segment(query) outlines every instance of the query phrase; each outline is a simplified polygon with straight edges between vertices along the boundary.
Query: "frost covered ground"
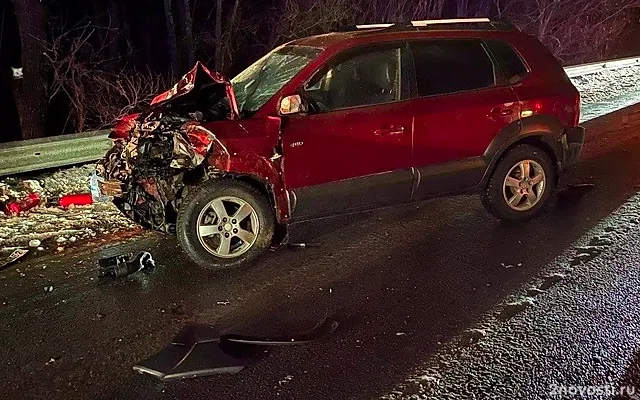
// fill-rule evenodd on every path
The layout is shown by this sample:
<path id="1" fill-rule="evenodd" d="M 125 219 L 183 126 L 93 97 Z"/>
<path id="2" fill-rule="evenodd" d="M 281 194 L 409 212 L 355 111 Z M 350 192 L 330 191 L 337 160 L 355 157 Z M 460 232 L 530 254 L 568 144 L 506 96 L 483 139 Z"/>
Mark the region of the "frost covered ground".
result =
<path id="1" fill-rule="evenodd" d="M 121 216 L 118 210 L 110 204 L 96 204 L 91 206 L 85 206 L 68 209 L 41 206 L 19 216 L 8 217 L 0 212 L 0 250 L 15 247 L 27 247 L 30 241 L 34 244 L 40 241 L 42 248 L 56 248 L 63 245 L 68 246 L 77 241 L 136 227 L 130 221 Z M 586 121 L 640 102 L 640 65 L 576 77 L 571 79 L 582 94 L 582 120 Z M 0 203 L 23 198 L 30 192 L 37 192 L 43 200 L 69 194 L 88 193 L 90 176 L 93 170 L 93 164 L 30 177 L 0 179 Z"/>
<path id="2" fill-rule="evenodd" d="M 31 241 L 34 247 L 55 248 L 72 245 L 74 242 L 125 229 L 133 229 L 135 225 L 120 215 L 119 211 L 109 203 L 98 203 L 93 205 L 74 207 L 67 209 L 43 206 L 37 207 L 21 215 L 10 217 L 0 212 L 0 249 L 15 247 L 27 247 Z M 44 200 L 58 197 L 62 195 L 88 193 L 90 176 L 93 170 L 93 165 L 86 165 L 28 178 L 7 178 L 0 181 L 0 203 L 25 198 L 28 193 L 35 192 Z"/>
<path id="3" fill-rule="evenodd" d="M 611 70 L 605 70 L 600 72 L 572 78 L 572 81 L 581 93 L 582 103 L 582 110 L 581 121 L 583 122 L 598 117 L 640 102 L 640 66 L 634 66 Z"/>

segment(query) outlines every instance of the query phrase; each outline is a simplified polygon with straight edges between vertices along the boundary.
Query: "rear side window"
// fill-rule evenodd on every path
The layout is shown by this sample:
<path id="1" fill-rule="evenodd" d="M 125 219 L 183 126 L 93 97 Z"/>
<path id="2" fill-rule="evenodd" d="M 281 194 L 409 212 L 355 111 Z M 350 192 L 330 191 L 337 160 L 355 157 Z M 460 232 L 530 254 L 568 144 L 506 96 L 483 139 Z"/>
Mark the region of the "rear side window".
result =
<path id="1" fill-rule="evenodd" d="M 412 46 L 416 68 L 417 83 L 419 96 L 432 96 L 486 88 L 494 86 L 496 81 L 494 65 L 481 42 L 474 40 L 433 40 L 413 43 Z"/>
<path id="2" fill-rule="evenodd" d="M 528 70 L 521 58 L 509 44 L 503 41 L 491 40 L 486 43 L 502 69 L 506 79 L 511 84 L 515 83 L 523 79 L 527 74 Z"/>

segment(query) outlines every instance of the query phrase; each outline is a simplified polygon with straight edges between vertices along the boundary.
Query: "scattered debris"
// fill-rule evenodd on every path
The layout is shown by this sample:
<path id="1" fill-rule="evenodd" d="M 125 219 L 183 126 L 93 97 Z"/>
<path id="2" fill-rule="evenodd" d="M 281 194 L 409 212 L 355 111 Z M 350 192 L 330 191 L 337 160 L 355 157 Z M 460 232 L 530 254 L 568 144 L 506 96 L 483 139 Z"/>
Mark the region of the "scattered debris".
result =
<path id="1" fill-rule="evenodd" d="M 14 201 L 9 203 L 4 206 L 4 213 L 9 216 L 18 216 L 21 212 L 25 212 L 33 208 L 38 206 L 40 203 L 40 198 L 38 194 L 34 193 L 29 193 L 27 196 L 19 201 Z"/>
<path id="2" fill-rule="evenodd" d="M 307 247 L 307 244 L 305 243 L 288 243 L 287 246 L 292 249 L 303 249 Z"/>
<path id="3" fill-rule="evenodd" d="M 44 243 L 62 236 L 76 236 L 79 240 L 92 238 L 98 235 L 136 228 L 135 223 L 124 217 L 112 203 L 96 203 L 85 206 L 75 206 L 64 209 L 58 206 L 58 200 L 68 194 L 87 192 L 91 173 L 95 170 L 95 164 L 44 172 L 32 179 L 9 177 L 0 179 L 0 203 L 8 204 L 27 197 L 34 192 L 41 200 L 40 205 L 16 216 L 6 217 L 0 210 L 0 247 L 15 246 L 28 247 L 30 240 L 39 240 Z M 6 207 L 0 206 L 1 211 Z"/>
<path id="4" fill-rule="evenodd" d="M 100 277 L 107 277 L 120 278 L 139 272 L 143 272 L 147 273 L 152 271 L 155 267 L 155 262 L 149 252 L 143 252 L 134 257 L 133 253 L 103 258 L 99 260 L 100 272 Z"/>
<path id="5" fill-rule="evenodd" d="M 49 361 L 48 360 L 45 364 L 45 366 L 47 366 L 54 363 L 55 361 L 56 363 L 56 359 L 54 358 L 50 358 Z"/>
<path id="6" fill-rule="evenodd" d="M 327 318 L 310 331 L 289 337 L 269 338 L 261 338 L 230 334 L 221 336 L 212 326 L 194 323 L 186 325 L 178 334 L 167 347 L 155 355 L 133 367 L 134 371 L 154 376 L 164 381 L 198 377 L 216 374 L 236 374 L 246 367 L 259 361 L 268 355 L 268 346 L 302 344 L 319 339 L 335 331 L 338 325 L 337 321 Z"/>
<path id="7" fill-rule="evenodd" d="M 293 376 L 292 375 L 288 375 L 283 378 L 283 379 L 278 382 L 278 385 L 281 386 L 293 380 Z"/>
<path id="8" fill-rule="evenodd" d="M 73 206 L 84 206 L 93 204 L 93 197 L 90 193 L 88 194 L 74 194 L 61 196 L 57 201 L 58 205 L 63 208 L 67 208 Z"/>
<path id="9" fill-rule="evenodd" d="M 406 336 L 406 333 L 404 332 L 398 332 L 397 331 L 396 336 Z"/>
<path id="10" fill-rule="evenodd" d="M 29 250 L 25 249 L 16 249 L 14 250 L 8 250 L 11 252 L 9 253 L 6 251 L 2 251 L 3 254 L 0 260 L 0 269 L 3 269 L 7 267 L 16 262 L 28 254 Z"/>
<path id="11" fill-rule="evenodd" d="M 126 216 L 147 228 L 172 233 L 174 226 L 169 215 L 176 212 L 179 199 L 186 182 L 194 182 L 206 179 L 209 173 L 205 160 L 208 156 L 216 156 L 218 167 L 229 166 L 229 154 L 225 146 L 203 124 L 208 122 L 240 118 L 230 82 L 220 74 L 209 70 L 198 62 L 172 89 L 154 98 L 148 111 L 126 117 L 116 124 L 110 137 L 115 140 L 114 146 L 98 164 L 96 168 L 99 192 L 114 198 L 114 203 Z"/>
<path id="12" fill-rule="evenodd" d="M 230 301 L 217 301 L 216 304 L 219 305 L 229 305 L 230 303 Z"/>
<path id="13" fill-rule="evenodd" d="M 53 286 L 45 286 L 44 289 L 45 292 L 53 292 L 54 288 Z"/>

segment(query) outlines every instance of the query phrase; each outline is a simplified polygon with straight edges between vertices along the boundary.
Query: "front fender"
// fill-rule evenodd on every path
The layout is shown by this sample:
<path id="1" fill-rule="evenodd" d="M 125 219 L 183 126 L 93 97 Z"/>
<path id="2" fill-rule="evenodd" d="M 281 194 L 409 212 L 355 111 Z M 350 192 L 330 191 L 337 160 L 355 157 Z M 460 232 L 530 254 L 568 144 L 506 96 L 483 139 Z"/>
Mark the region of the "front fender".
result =
<path id="1" fill-rule="evenodd" d="M 268 188 L 273 198 L 276 218 L 278 223 L 285 224 L 289 219 L 289 203 L 281 175 L 280 163 L 278 159 L 272 160 L 254 153 L 246 153 L 242 154 L 232 154 L 226 159 L 223 157 L 211 157 L 209 160 L 209 165 L 217 170 L 226 172 L 235 175 L 246 176 L 261 183 Z"/>

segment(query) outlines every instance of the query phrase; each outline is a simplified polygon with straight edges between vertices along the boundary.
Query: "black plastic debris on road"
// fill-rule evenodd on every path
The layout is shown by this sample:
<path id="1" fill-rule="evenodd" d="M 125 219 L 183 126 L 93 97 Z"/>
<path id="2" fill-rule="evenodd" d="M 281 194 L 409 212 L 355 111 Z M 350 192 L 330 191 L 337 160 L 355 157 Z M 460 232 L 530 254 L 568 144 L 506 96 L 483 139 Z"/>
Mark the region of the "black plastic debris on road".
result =
<path id="1" fill-rule="evenodd" d="M 25 256 L 30 251 L 27 249 L 23 249 L 20 248 L 2 252 L 2 257 L 0 260 L 0 270 L 1 270 L 13 264 L 18 261 Z"/>
<path id="2" fill-rule="evenodd" d="M 233 334 L 221 334 L 209 325 L 193 323 L 186 325 L 167 347 L 143 362 L 133 367 L 134 371 L 144 374 L 149 374 L 163 381 L 168 381 L 207 376 L 218 374 L 234 374 L 266 357 L 270 348 L 274 346 L 291 345 L 302 345 L 322 338 L 334 332 L 338 326 L 338 322 L 332 319 L 326 319 L 309 331 L 286 337 L 256 337 Z"/>
<path id="3" fill-rule="evenodd" d="M 139 272 L 143 272 L 148 273 L 154 270 L 155 264 L 151 254 L 147 252 L 142 252 L 134 257 L 133 253 L 131 253 L 103 258 L 98 261 L 100 269 L 100 276 L 104 277 L 121 278 Z"/>

